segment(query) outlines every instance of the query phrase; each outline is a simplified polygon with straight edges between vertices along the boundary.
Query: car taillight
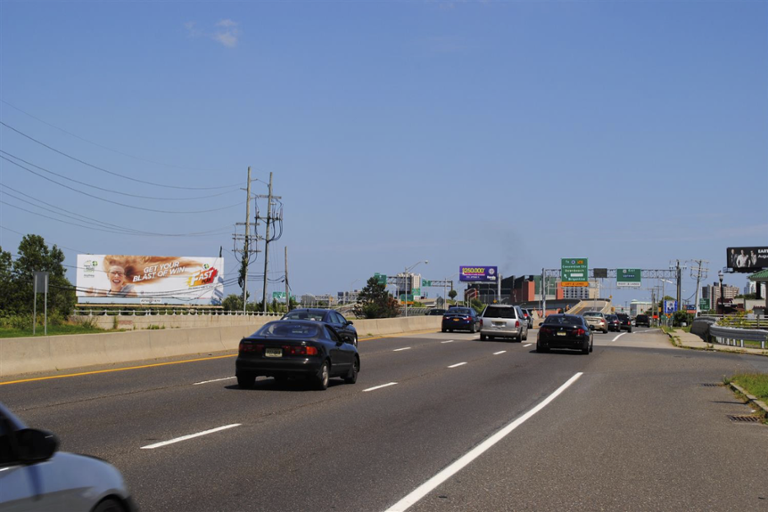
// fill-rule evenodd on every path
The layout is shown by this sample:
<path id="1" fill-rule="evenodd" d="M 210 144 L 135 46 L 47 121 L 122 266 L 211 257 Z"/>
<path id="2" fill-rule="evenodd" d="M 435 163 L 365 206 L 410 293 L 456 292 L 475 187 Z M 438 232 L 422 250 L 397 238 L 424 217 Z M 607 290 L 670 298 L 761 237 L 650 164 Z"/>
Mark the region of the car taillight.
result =
<path id="1" fill-rule="evenodd" d="M 313 356 L 318 354 L 317 348 L 313 346 L 286 346 L 288 345 L 282 347 L 285 355 L 298 356 Z"/>
<path id="2" fill-rule="evenodd" d="M 479 324 L 480 322 L 480 326 L 482 329 L 483 324 L 483 320 L 481 317 Z"/>
<path id="3" fill-rule="evenodd" d="M 551 329 L 547 327 L 544 327 L 542 326 L 539 331 L 541 335 L 542 334 L 549 334 L 551 331 Z"/>
<path id="4" fill-rule="evenodd" d="M 518 320 L 516 320 L 515 325 L 516 328 L 519 328 L 520 326 L 520 321 Z"/>
<path id="5" fill-rule="evenodd" d="M 586 332 L 584 329 L 580 328 L 576 329 L 573 333 L 579 336 L 583 336 Z"/>
<path id="6" fill-rule="evenodd" d="M 264 344 L 259 344 L 243 341 L 241 341 L 239 345 L 239 352 L 263 352 Z"/>

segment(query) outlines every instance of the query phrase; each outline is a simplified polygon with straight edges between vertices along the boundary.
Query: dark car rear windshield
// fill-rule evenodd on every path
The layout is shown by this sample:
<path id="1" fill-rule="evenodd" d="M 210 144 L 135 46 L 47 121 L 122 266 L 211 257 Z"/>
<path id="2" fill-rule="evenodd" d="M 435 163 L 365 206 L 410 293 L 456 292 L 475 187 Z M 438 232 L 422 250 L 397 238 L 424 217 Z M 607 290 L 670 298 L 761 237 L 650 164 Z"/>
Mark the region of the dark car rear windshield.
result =
<path id="1" fill-rule="evenodd" d="M 309 320 L 322 321 L 326 311 L 292 311 L 294 312 L 287 313 L 283 319 L 285 320 L 289 319 L 300 320 Z"/>
<path id="2" fill-rule="evenodd" d="M 299 338 L 316 338 L 319 334 L 319 326 L 310 324 L 289 322 L 291 321 L 281 320 L 282 321 L 268 323 L 255 333 L 256 336 L 270 337 Z"/>
<path id="3" fill-rule="evenodd" d="M 584 323 L 580 317 L 572 315 L 555 315 L 547 317 L 544 323 L 546 325 L 581 325 Z"/>
<path id="4" fill-rule="evenodd" d="M 495 318 L 499 318 L 516 319 L 516 313 L 515 308 L 510 307 L 506 307 L 488 306 L 483 314 L 484 317 Z"/>
<path id="5" fill-rule="evenodd" d="M 451 309 L 444 314 L 446 315 L 467 315 L 471 314 L 470 309 L 466 308 L 453 308 Z"/>

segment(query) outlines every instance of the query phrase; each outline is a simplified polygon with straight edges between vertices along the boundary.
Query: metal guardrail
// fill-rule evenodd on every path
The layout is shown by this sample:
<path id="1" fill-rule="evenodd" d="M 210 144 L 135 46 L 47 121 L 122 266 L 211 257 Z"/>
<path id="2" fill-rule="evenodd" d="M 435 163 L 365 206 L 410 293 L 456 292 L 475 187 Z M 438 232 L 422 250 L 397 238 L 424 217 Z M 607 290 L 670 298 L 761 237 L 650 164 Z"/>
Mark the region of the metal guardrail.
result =
<path id="1" fill-rule="evenodd" d="M 697 335 L 705 341 L 732 346 L 738 346 L 745 349 L 745 342 L 752 342 L 759 343 L 761 349 L 765 350 L 768 343 L 768 330 L 731 327 L 718 325 L 717 322 L 722 321 L 723 316 L 704 316 L 694 319 L 690 332 Z M 768 321 L 759 318 L 754 320 L 755 324 L 768 325 Z"/>
<path id="2" fill-rule="evenodd" d="M 128 310 L 121 310 L 101 308 L 90 308 L 84 309 L 78 308 L 74 310 L 73 314 L 77 316 L 219 316 L 272 317 L 282 317 L 283 313 L 274 313 L 231 311 L 215 310 L 181 309 L 179 310 L 171 308 L 166 309 Z"/>

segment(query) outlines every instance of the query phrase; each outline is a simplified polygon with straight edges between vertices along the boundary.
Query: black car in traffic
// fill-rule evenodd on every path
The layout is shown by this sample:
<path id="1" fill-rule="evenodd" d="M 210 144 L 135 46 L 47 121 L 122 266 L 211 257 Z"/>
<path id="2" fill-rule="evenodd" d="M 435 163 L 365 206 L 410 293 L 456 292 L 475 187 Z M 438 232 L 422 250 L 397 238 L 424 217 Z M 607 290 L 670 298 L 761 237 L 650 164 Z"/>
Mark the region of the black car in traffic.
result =
<path id="1" fill-rule="evenodd" d="M 621 330 L 621 326 L 619 318 L 616 314 L 610 314 L 606 316 L 606 321 L 609 331 L 613 331 L 618 332 Z"/>
<path id="2" fill-rule="evenodd" d="M 635 321 L 635 325 L 638 327 L 643 326 L 650 327 L 650 320 L 648 315 L 640 314 L 636 316 Z"/>
<path id="3" fill-rule="evenodd" d="M 581 350 L 582 353 L 588 355 L 593 349 L 593 334 L 585 319 L 581 316 L 564 314 L 549 315 L 540 327 L 537 340 L 536 349 L 537 352 L 547 352 L 552 348 Z"/>
<path id="4" fill-rule="evenodd" d="M 442 332 L 458 330 L 467 330 L 472 333 L 477 332 L 480 322 L 480 317 L 473 308 L 461 307 L 452 307 L 443 314 L 441 328 Z"/>
<path id="5" fill-rule="evenodd" d="M 240 341 L 236 363 L 236 376 L 239 387 L 248 389 L 254 386 L 256 377 L 261 376 L 272 377 L 279 381 L 291 378 L 302 378 L 310 380 L 317 389 L 326 390 L 331 377 L 342 377 L 346 383 L 355 384 L 360 368 L 360 358 L 356 347 L 352 343 L 341 338 L 332 326 L 323 322 L 302 320 L 278 320 L 266 324 L 253 334 Z"/>
<path id="6" fill-rule="evenodd" d="M 280 320 L 311 320 L 324 322 L 332 326 L 342 339 L 358 346 L 358 335 L 352 321 L 347 320 L 346 318 L 336 311 L 331 309 L 311 308 L 299 308 L 291 311 L 283 316 Z"/>
<path id="7" fill-rule="evenodd" d="M 631 333 L 632 331 L 632 321 L 628 314 L 621 313 L 617 313 L 616 316 L 618 317 L 620 324 L 620 330 L 626 330 Z"/>

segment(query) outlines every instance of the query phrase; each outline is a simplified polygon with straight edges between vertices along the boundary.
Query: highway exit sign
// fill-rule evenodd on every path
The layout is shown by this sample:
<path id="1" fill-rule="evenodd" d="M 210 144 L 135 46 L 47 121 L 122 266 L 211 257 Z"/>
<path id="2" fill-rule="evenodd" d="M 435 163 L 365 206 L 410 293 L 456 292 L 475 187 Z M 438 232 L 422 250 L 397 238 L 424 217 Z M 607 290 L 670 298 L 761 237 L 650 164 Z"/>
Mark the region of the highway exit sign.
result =
<path id="1" fill-rule="evenodd" d="M 588 276 L 588 258 L 561 258 L 561 282 L 563 287 L 589 287 Z"/>
<path id="2" fill-rule="evenodd" d="M 617 269 L 617 274 L 616 281 L 617 287 L 641 287 L 641 269 Z"/>

